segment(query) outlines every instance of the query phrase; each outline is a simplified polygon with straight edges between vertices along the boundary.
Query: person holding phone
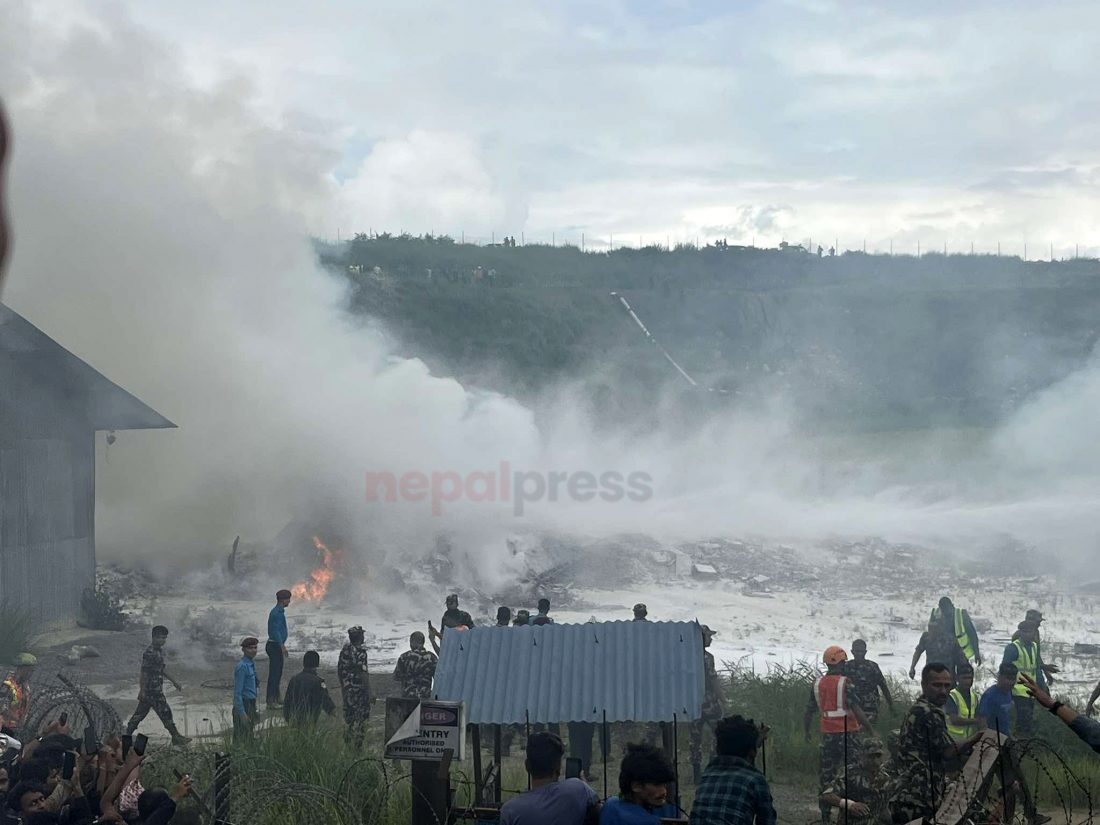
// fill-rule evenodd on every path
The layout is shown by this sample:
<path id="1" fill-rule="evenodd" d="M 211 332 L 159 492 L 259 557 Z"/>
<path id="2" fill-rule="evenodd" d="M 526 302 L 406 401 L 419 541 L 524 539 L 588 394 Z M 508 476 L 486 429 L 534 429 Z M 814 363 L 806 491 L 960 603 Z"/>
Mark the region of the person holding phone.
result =
<path id="1" fill-rule="evenodd" d="M 507 801 L 502 807 L 500 813 L 500 825 L 579 825 L 596 822 L 600 813 L 600 801 L 595 791 L 579 778 L 561 779 L 564 754 L 564 747 L 559 736 L 543 730 L 528 737 L 525 766 L 530 776 L 531 789 Z"/>
<path id="2" fill-rule="evenodd" d="M 138 704 L 126 727 L 126 734 L 131 736 L 151 710 L 156 714 L 171 737 L 172 743 L 180 746 L 188 744 L 191 740 L 179 732 L 174 722 L 173 715 L 164 693 L 163 683 L 166 678 L 179 691 L 183 690 L 180 683 L 167 673 L 163 651 L 169 632 L 165 626 L 159 625 L 152 628 L 150 645 L 143 654 L 140 675 Z"/>

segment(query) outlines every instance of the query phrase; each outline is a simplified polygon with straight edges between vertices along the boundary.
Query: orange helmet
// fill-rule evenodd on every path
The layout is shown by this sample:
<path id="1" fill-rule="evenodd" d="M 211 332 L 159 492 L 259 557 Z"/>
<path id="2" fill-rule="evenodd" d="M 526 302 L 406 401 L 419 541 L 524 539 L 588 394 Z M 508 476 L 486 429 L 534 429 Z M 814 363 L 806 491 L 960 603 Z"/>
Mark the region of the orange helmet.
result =
<path id="1" fill-rule="evenodd" d="M 842 663 L 848 661 L 848 656 L 845 650 L 839 646 L 833 645 L 826 649 L 823 656 L 823 660 L 826 665 L 830 666 Z"/>

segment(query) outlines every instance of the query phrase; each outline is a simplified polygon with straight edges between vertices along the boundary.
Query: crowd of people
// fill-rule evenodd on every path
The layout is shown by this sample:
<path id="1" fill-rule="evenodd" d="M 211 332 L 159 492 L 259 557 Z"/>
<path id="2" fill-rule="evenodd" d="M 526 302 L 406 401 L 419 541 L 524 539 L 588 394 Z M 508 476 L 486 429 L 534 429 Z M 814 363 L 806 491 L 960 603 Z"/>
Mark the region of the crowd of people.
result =
<path id="1" fill-rule="evenodd" d="M 901 823 L 932 816 L 972 752 L 992 742 L 1001 750 L 1007 804 L 1019 805 L 1031 824 L 1043 822 L 1019 770 L 1020 744 L 1036 731 L 1036 708 L 1046 708 L 1100 754 L 1100 724 L 1051 697 L 1048 687 L 1059 670 L 1043 660 L 1040 635 L 1041 612 L 1029 610 L 1001 655 L 996 681 L 982 692 L 975 688 L 975 666 L 981 663 L 980 641 L 969 614 L 945 597 L 931 614 L 914 654 L 909 676 L 915 678 L 921 656 L 920 694 L 907 710 L 892 748 L 877 728 L 882 702 L 892 709 L 898 700 L 862 638 L 851 642 L 851 658 L 842 646 L 830 645 L 821 656 L 825 671 L 812 681 L 804 715 L 806 740 L 820 735 L 820 806 L 823 823 L 834 817 L 872 823 Z M 175 745 L 190 742 L 177 728 L 164 689 L 165 681 L 181 690 L 181 683 L 167 671 L 164 653 L 170 630 L 157 624 L 142 655 L 137 706 L 122 732 L 101 742 L 73 737 L 64 715 L 40 731 L 24 731 L 36 658 L 24 652 L 0 686 L 0 792 L 8 801 L 0 820 L 25 823 L 115 821 L 161 823 L 173 818 L 178 803 L 190 790 L 187 776 L 172 790 L 142 788 L 141 765 L 147 740 L 135 732 L 150 712 L 156 713 Z M 618 794 L 601 802 L 585 779 L 591 764 L 591 732 L 569 723 L 568 751 L 583 763 L 579 778 L 560 779 L 567 749 L 556 726 L 533 733 L 525 744 L 531 790 L 504 803 L 500 821 L 517 825 L 577 822 L 648 823 L 682 814 L 668 797 L 668 786 L 677 777 L 666 752 L 653 743 L 651 726 L 633 727 L 621 761 Z M 776 816 L 768 783 L 754 761 L 768 734 L 766 726 L 726 712 L 726 697 L 709 648 L 715 632 L 701 624 L 705 680 L 701 715 L 690 726 L 690 762 L 696 791 L 690 814 L 691 823 L 774 823 Z M 282 685 L 287 657 L 289 591 L 280 589 L 268 616 L 266 704 L 269 713 L 280 711 L 288 725 L 310 726 L 338 709 L 319 670 L 321 654 L 310 649 L 302 658 L 302 669 Z M 474 619 L 451 594 L 438 627 L 428 621 L 428 634 L 414 631 L 393 672 L 402 696 L 430 699 L 443 635 L 475 626 Z M 361 749 L 371 704 L 365 631 L 351 626 L 337 663 L 346 742 Z M 260 639 L 246 636 L 235 671 L 232 710 L 234 739 L 240 741 L 255 737 L 260 682 L 255 663 Z M 553 624 L 550 600 L 542 598 L 535 612 L 499 607 L 496 627 Z M 713 736 L 713 757 L 704 767 L 701 753 L 708 728 Z M 633 621 L 649 622 L 646 604 L 634 605 Z M 1086 710 L 1091 711 L 1100 692 L 1098 687 Z"/>

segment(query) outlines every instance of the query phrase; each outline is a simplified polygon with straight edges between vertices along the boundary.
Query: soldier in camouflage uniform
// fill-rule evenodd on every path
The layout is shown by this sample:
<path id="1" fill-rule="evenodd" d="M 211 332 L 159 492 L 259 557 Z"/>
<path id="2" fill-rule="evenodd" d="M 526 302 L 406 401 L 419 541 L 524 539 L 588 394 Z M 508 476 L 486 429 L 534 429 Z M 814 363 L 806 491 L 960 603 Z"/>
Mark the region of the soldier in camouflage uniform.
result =
<path id="1" fill-rule="evenodd" d="M 165 626 L 157 626 L 152 629 L 151 644 L 143 653 L 141 666 L 138 705 L 126 728 L 126 734 L 131 736 L 151 710 L 156 714 L 171 737 L 173 744 L 185 745 L 191 740 L 179 733 L 174 723 L 172 712 L 167 702 L 163 689 L 164 679 L 168 679 L 178 691 L 182 689 L 180 684 L 166 672 L 163 648 L 167 641 L 168 631 Z"/>
<path id="2" fill-rule="evenodd" d="M 400 656 L 395 667 L 394 678 L 401 685 L 403 697 L 424 699 L 431 698 L 432 688 L 438 657 L 424 648 L 425 638 L 423 633 L 417 631 L 410 635 L 410 649 Z"/>
<path id="3" fill-rule="evenodd" d="M 872 724 L 877 721 L 880 692 L 892 711 L 893 700 L 888 686 L 878 664 L 867 658 L 867 643 L 862 639 L 857 639 L 852 644 L 853 659 L 845 664 L 844 674 L 851 679 L 862 710 Z"/>
<path id="4" fill-rule="evenodd" d="M 716 670 L 714 657 L 710 652 L 703 650 L 705 689 L 700 718 L 691 722 L 690 729 L 690 756 L 694 780 L 694 784 L 698 785 L 701 777 L 702 761 L 702 746 L 704 730 L 709 725 L 713 734 L 716 730 L 717 722 L 725 716 L 725 712 L 721 681 Z M 704 625 L 700 628 L 702 633 L 704 648 L 709 647 L 716 632 Z"/>
<path id="5" fill-rule="evenodd" d="M 368 664 L 364 630 L 360 625 L 348 629 L 349 641 L 341 650 L 338 661 L 338 676 L 341 688 L 346 726 L 345 741 L 356 749 L 361 748 L 365 735 L 365 729 L 370 710 Z"/>
<path id="6" fill-rule="evenodd" d="M 893 822 L 908 822 L 933 815 L 943 800 L 949 776 L 959 770 L 965 757 L 983 734 L 979 733 L 965 740 L 956 743 L 948 732 L 946 715 L 943 710 L 953 684 L 952 668 L 946 663 L 933 662 L 925 666 L 921 680 L 922 694 L 907 713 L 900 730 L 894 773 L 897 778 L 897 784 L 891 796 L 890 805 Z"/>
<path id="7" fill-rule="evenodd" d="M 894 786 L 893 778 L 884 765 L 885 748 L 878 740 L 868 739 L 862 747 L 862 763 L 859 770 L 849 771 L 848 775 L 835 771 L 824 779 L 820 803 L 840 810 L 838 821 L 839 825 L 851 822 L 861 825 L 888 825 L 892 823 L 889 802 Z"/>

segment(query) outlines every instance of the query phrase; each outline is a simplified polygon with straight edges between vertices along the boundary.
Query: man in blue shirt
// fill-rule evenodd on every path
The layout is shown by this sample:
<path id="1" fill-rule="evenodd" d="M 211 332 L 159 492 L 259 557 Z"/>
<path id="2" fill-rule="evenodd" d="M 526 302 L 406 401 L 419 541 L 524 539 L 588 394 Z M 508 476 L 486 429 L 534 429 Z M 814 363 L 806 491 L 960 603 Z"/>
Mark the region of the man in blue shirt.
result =
<path id="1" fill-rule="evenodd" d="M 258 681 L 254 661 L 258 651 L 258 638 L 248 637 L 241 641 L 242 657 L 236 666 L 234 673 L 233 717 L 235 742 L 245 741 L 252 738 L 256 717 L 256 704 L 258 693 Z"/>
<path id="2" fill-rule="evenodd" d="M 620 764 L 619 785 L 620 793 L 605 802 L 600 815 L 600 825 L 659 825 L 662 813 L 667 812 L 668 784 L 676 778 L 671 764 L 663 752 L 655 747 L 644 744 L 627 744 L 627 752 Z"/>
<path id="3" fill-rule="evenodd" d="M 1019 672 L 1015 664 L 1005 663 L 999 668 L 997 682 L 983 693 L 978 705 L 977 714 L 978 728 L 990 730 L 1008 736 L 1010 729 L 1011 710 L 1013 706 L 1013 689 L 1017 682 Z"/>
<path id="4" fill-rule="evenodd" d="M 277 603 L 271 610 L 268 619 L 268 640 L 264 648 L 269 660 L 269 668 L 266 692 L 266 703 L 270 709 L 281 707 L 281 681 L 284 664 L 288 654 L 286 643 L 288 638 L 288 632 L 285 614 L 285 609 L 291 602 L 291 591 L 283 589 L 276 593 Z"/>
<path id="5" fill-rule="evenodd" d="M 599 797 L 585 782 L 576 778 L 560 780 L 564 751 L 561 739 L 554 734 L 543 731 L 531 735 L 528 739 L 525 764 L 531 778 L 531 789 L 507 801 L 502 807 L 500 813 L 500 825 L 583 825 L 587 822 L 595 822 L 600 810 Z"/>

